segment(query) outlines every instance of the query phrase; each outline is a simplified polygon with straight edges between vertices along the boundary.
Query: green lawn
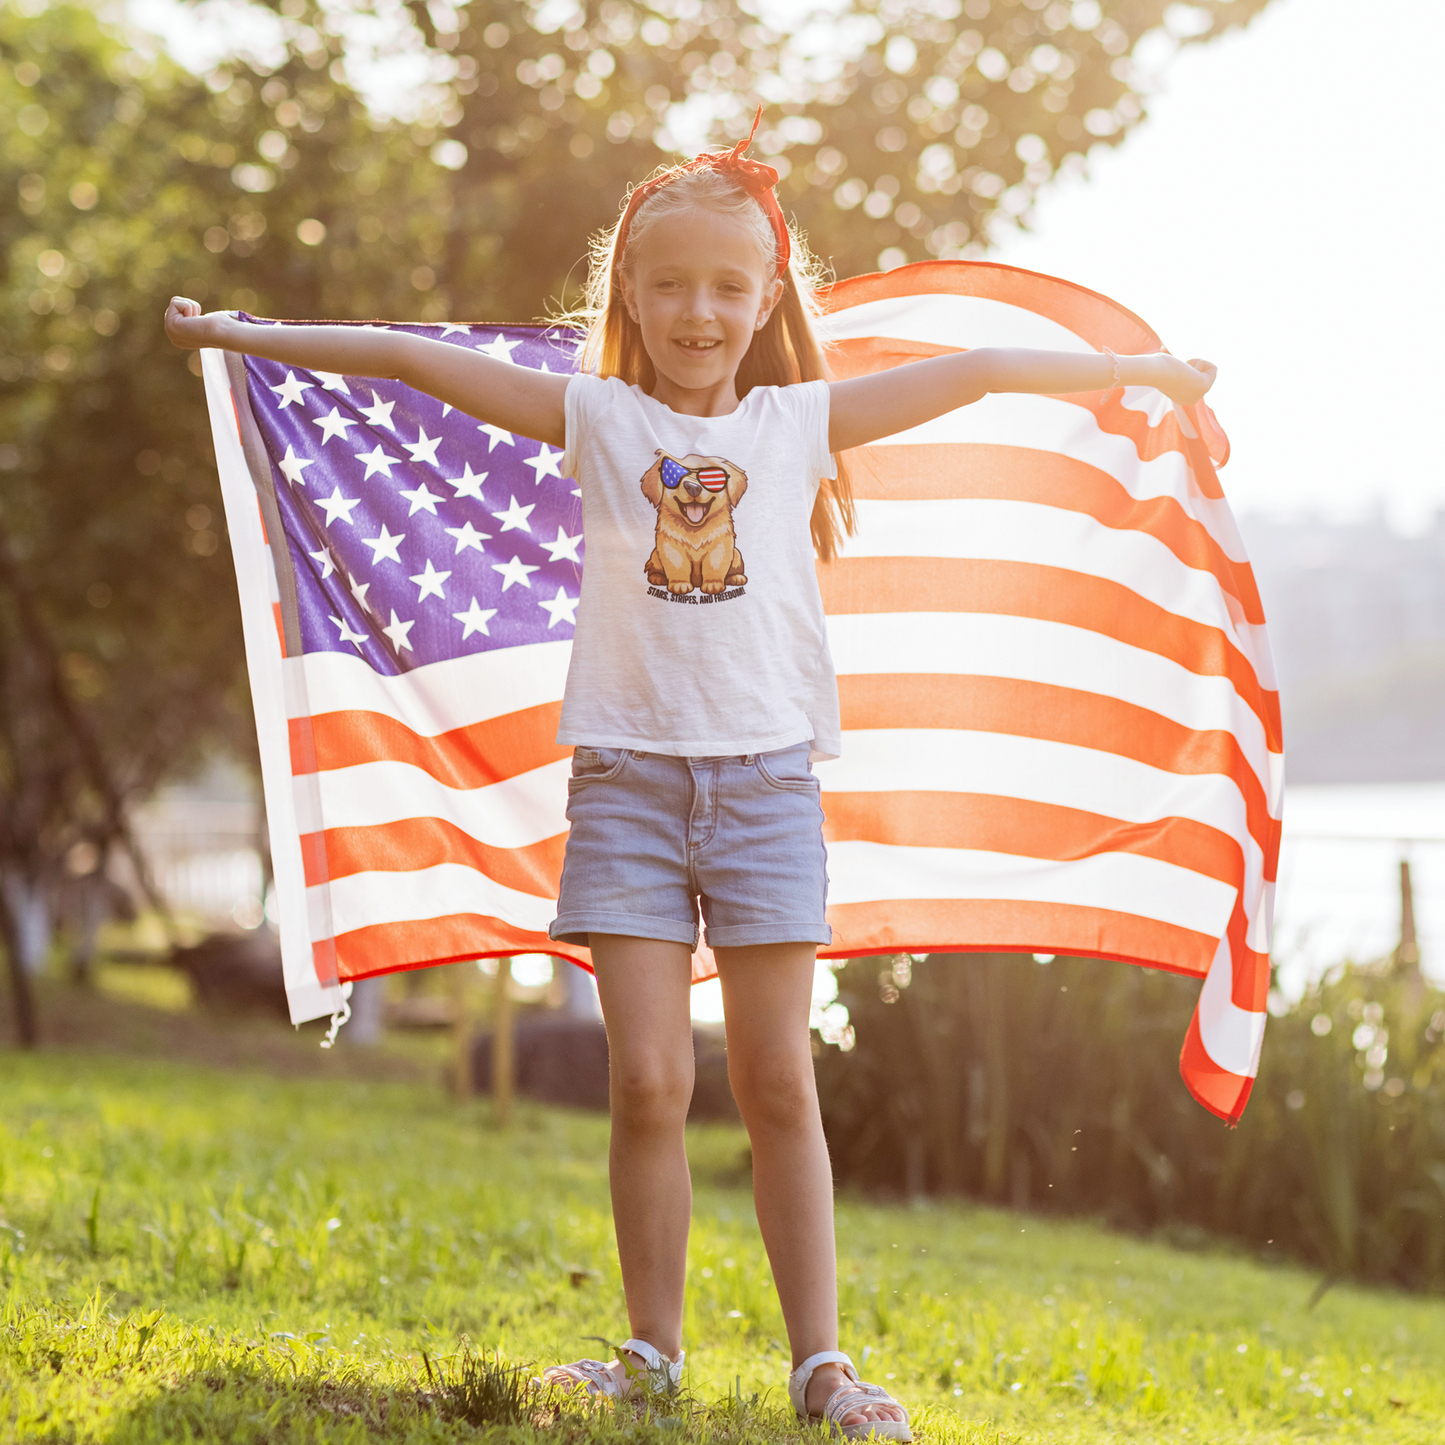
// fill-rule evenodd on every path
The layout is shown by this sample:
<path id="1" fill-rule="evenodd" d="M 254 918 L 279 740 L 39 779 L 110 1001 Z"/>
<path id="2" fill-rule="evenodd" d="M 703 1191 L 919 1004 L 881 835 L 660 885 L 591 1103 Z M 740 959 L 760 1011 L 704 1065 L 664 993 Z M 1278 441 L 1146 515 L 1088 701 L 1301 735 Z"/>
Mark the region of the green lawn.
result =
<path id="1" fill-rule="evenodd" d="M 339 1064 L 331 1076 L 283 1079 L 189 1062 L 143 1061 L 65 1048 L 34 1056 L 0 1054 L 0 1438 L 17 1440 L 298 1442 L 479 1439 L 488 1428 L 457 1418 L 460 1337 L 513 1361 L 546 1363 L 592 1352 L 627 1333 L 606 1205 L 606 1120 L 527 1106 L 509 1134 L 498 1133 L 484 1103 L 459 1108 L 428 1083 L 369 1082 Z M 912 1407 L 921 1438 L 941 1442 L 1345 1440 L 1404 1442 L 1445 1440 L 1445 1303 L 1338 1286 L 1308 1311 L 1314 1276 L 1219 1249 L 1184 1251 L 1082 1225 L 955 1205 L 913 1208 L 846 1200 L 839 1208 L 844 1348 Z M 663 1407 L 667 1420 L 568 1408 L 536 1437 L 568 1440 L 797 1439 L 782 1392 L 787 1363 L 780 1316 L 752 1216 L 741 1131 L 709 1126 L 692 1133 L 697 1193 L 687 1322 L 688 1399 Z M 532 1427 L 517 1425 L 491 1438 L 533 1439 Z"/>

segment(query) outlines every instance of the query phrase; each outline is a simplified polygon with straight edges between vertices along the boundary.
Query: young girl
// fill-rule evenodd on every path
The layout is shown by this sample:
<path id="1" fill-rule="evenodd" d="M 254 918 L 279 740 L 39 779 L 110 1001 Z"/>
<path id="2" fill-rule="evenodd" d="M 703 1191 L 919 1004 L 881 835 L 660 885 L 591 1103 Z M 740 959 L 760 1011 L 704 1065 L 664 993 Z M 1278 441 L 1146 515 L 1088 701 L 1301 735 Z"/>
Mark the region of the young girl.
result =
<path id="1" fill-rule="evenodd" d="M 812 287 L 772 190 L 777 172 L 744 156 L 747 143 L 659 173 L 632 191 L 621 219 L 594 256 L 589 329 L 578 375 L 543 374 L 414 334 L 344 327 L 257 327 L 174 298 L 165 325 L 177 346 L 231 348 L 317 371 L 398 379 L 484 421 L 565 449 L 562 467 L 581 487 L 587 562 L 558 741 L 575 746 L 565 865 L 552 937 L 591 947 L 611 1057 L 611 1193 L 631 1335 L 614 1362 L 583 1360 L 546 1371 L 548 1382 L 616 1397 L 680 1379 L 686 1244 L 692 1200 L 683 1129 L 693 1083 L 689 991 L 700 909 L 724 993 L 730 1082 L 752 1142 L 755 1205 L 793 1353 L 788 1395 L 800 1419 L 821 1419 L 845 1436 L 911 1440 L 907 1411 L 881 1387 L 862 1383 L 838 1344 L 832 1181 L 815 1091 L 808 1025 L 817 945 L 830 943 L 819 787 L 809 761 L 839 754 L 839 704 L 813 558 L 831 559 L 852 522 L 851 495 L 837 455 L 998 392 L 1069 393 L 1148 385 L 1187 405 L 1208 392 L 1215 368 L 1173 358 L 978 348 L 831 383 L 813 329 Z"/>

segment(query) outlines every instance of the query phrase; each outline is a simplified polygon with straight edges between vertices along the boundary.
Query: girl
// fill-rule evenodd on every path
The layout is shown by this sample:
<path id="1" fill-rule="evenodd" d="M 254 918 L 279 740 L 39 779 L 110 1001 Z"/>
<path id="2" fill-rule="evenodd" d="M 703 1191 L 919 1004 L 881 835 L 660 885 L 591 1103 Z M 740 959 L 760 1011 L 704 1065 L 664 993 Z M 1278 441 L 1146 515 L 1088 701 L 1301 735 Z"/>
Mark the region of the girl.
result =
<path id="1" fill-rule="evenodd" d="M 581 486 L 587 559 L 558 741 L 575 746 L 565 864 L 552 938 L 590 945 L 612 1058 L 610 1184 L 631 1335 L 614 1362 L 583 1360 L 546 1371 L 548 1382 L 614 1397 L 680 1380 L 685 1257 L 692 1198 L 683 1131 L 694 1076 L 688 994 L 700 912 L 717 961 L 725 1007 L 730 1082 L 752 1142 L 756 1209 L 793 1352 L 789 1397 L 800 1419 L 821 1419 L 845 1436 L 911 1440 L 907 1411 L 882 1388 L 860 1382 L 850 1359 L 838 1351 L 832 1184 L 814 1085 L 808 1025 L 817 945 L 830 943 L 819 787 L 809 762 L 839 754 L 840 712 L 813 558 L 832 559 L 854 516 L 841 454 L 997 392 L 1069 393 L 1151 385 L 1182 405 L 1199 401 L 1213 383 L 1213 366 L 1171 358 L 978 348 L 831 383 L 814 330 L 810 277 L 772 191 L 777 172 L 745 157 L 747 143 L 659 173 L 632 191 L 619 222 L 595 250 L 581 371 L 572 377 L 541 373 L 412 334 L 344 327 L 257 327 L 174 298 L 165 325 L 177 346 L 237 349 L 310 370 L 399 379 L 488 423 L 564 448 L 562 470 Z"/>

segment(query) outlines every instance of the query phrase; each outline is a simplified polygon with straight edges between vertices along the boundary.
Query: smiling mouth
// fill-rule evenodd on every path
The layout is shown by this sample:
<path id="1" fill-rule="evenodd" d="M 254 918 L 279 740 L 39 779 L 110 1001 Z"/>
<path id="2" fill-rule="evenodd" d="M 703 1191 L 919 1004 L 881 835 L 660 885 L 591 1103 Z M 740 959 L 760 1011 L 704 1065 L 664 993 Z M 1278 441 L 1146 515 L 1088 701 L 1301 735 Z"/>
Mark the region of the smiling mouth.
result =
<path id="1" fill-rule="evenodd" d="M 698 526 L 703 522 L 712 504 L 711 500 L 704 502 L 678 502 L 677 507 L 687 522 L 693 526 Z"/>
<path id="2" fill-rule="evenodd" d="M 722 342 L 717 338 L 677 338 L 677 344 L 684 349 L 699 353 L 705 353 L 717 348 Z"/>

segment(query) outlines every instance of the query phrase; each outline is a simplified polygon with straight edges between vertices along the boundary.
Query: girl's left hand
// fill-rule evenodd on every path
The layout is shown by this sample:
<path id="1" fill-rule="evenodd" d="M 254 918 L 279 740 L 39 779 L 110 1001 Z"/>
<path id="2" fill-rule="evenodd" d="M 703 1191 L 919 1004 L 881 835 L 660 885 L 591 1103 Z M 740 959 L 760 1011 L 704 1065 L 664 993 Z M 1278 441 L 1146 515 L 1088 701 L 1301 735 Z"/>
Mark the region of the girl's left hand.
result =
<path id="1" fill-rule="evenodd" d="M 1155 359 L 1159 371 L 1153 384 L 1176 404 L 1191 405 L 1200 402 L 1215 382 L 1217 367 L 1209 361 L 1196 358 L 1186 362 L 1161 352 Z"/>

